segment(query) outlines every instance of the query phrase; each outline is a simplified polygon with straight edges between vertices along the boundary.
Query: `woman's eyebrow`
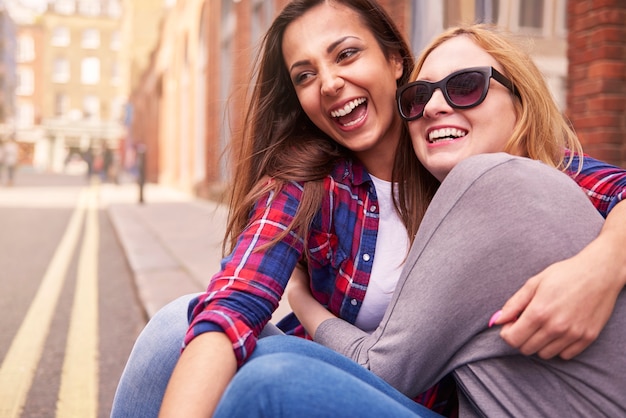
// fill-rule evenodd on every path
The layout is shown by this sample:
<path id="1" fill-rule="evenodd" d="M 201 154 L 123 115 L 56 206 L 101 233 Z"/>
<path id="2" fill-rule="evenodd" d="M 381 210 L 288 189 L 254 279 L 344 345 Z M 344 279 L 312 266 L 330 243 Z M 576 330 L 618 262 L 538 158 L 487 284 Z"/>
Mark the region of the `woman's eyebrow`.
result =
<path id="1" fill-rule="evenodd" d="M 349 36 L 345 36 L 333 42 L 328 46 L 326 51 L 327 53 L 331 53 L 335 48 L 346 40 L 352 38 L 358 39 L 357 37 L 348 35 Z"/>
<path id="2" fill-rule="evenodd" d="M 351 38 L 358 39 L 357 37 L 348 35 L 341 38 L 333 42 L 327 47 L 326 52 L 330 54 L 335 48 L 346 40 Z M 303 66 L 310 65 L 310 61 L 308 60 L 302 60 L 294 63 L 290 66 L 289 70 L 290 72 L 295 68 L 299 66 Z"/>

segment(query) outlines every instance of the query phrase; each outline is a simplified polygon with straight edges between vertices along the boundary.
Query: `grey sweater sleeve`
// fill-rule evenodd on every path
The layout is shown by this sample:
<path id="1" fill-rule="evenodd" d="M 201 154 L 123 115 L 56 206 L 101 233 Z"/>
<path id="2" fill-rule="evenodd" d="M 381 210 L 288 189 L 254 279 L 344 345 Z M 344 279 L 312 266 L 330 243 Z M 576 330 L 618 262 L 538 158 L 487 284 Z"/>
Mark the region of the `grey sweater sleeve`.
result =
<path id="1" fill-rule="evenodd" d="M 499 330 L 486 327 L 490 317 L 529 278 L 555 262 L 575 255 L 597 235 L 603 220 L 575 183 L 565 175 L 538 162 L 501 153 L 480 155 L 466 159 L 455 168 L 444 181 L 429 208 L 411 249 L 392 300 L 378 329 L 370 335 L 339 319 L 324 321 L 317 330 L 315 340 L 357 361 L 409 396 L 414 396 L 429 388 L 445 375 L 466 364 L 492 358 L 517 354 L 499 336 Z"/>

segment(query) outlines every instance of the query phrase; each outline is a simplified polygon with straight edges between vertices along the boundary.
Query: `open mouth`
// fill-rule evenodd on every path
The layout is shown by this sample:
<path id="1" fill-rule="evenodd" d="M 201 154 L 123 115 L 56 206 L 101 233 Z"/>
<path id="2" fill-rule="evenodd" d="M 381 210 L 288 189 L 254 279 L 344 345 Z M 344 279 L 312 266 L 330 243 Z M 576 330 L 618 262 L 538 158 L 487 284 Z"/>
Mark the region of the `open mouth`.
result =
<path id="1" fill-rule="evenodd" d="M 341 108 L 330 112 L 331 116 L 341 125 L 345 127 L 353 126 L 361 121 L 365 117 L 367 108 L 367 100 L 364 98 L 357 98 L 347 103 Z"/>
<path id="2" fill-rule="evenodd" d="M 467 135 L 468 131 L 456 128 L 442 128 L 429 132 L 428 137 L 428 141 L 431 143 L 436 143 L 453 140 Z"/>

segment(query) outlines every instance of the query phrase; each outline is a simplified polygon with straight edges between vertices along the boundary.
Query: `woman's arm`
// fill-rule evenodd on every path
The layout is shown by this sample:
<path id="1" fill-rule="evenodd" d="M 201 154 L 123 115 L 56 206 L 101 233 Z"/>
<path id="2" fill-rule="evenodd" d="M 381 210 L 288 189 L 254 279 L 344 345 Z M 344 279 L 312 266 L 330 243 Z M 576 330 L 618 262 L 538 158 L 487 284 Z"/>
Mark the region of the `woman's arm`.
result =
<path id="1" fill-rule="evenodd" d="M 249 224 L 240 236 L 232 253 L 223 260 L 221 271 L 212 278 L 205 293 L 194 299 L 190 305 L 190 326 L 185 339 L 185 346 L 169 383 L 161 409 L 161 416 L 210 416 L 226 386 L 230 381 L 236 370 L 254 350 L 257 336 L 268 321 L 276 308 L 291 274 L 302 254 L 304 246 L 303 239 L 293 232 L 272 246 L 267 245 L 290 224 L 298 205 L 301 188 L 291 182 L 277 194 L 259 200 L 251 213 Z"/>
<path id="2" fill-rule="evenodd" d="M 288 286 L 287 293 L 289 303 L 292 310 L 309 335 L 314 336 L 318 326 L 327 319 L 337 318 L 330 312 L 312 296 L 310 288 L 310 279 L 307 272 L 298 264 L 292 275 Z"/>
<path id="3" fill-rule="evenodd" d="M 231 341 L 238 365 L 241 366 L 254 349 L 257 337 L 278 306 L 292 272 L 304 252 L 304 240 L 296 233 L 287 234 L 279 241 L 270 245 L 277 235 L 281 234 L 293 220 L 300 199 L 299 188 L 293 183 L 288 183 L 282 191 L 259 201 L 252 212 L 248 226 L 240 235 L 232 253 L 222 260 L 222 270 L 212 278 L 206 292 L 193 300 L 190 304 L 189 319 L 190 325 L 184 341 L 185 346 L 198 336 L 206 332 L 223 332 Z"/>
<path id="4" fill-rule="evenodd" d="M 502 329 L 502 337 L 510 344 L 526 354 L 536 354 L 545 359 L 558 355 L 565 359 L 570 359 L 584 350 L 596 339 L 612 312 L 617 295 L 626 284 L 626 252 L 622 250 L 626 244 L 626 204 L 622 201 L 626 196 L 626 170 L 608 164 L 585 155 L 579 172 L 579 157 L 575 155 L 568 171 L 596 208 L 607 219 L 599 237 L 576 256 L 553 265 L 532 278 L 503 306 L 501 314 L 495 324 L 506 324 Z"/>
<path id="5" fill-rule="evenodd" d="M 230 340 L 222 332 L 209 332 L 201 335 L 194 339 L 183 352 L 174 370 L 167 387 L 159 415 L 162 418 L 191 417 L 206 417 L 211 416 L 226 387 L 236 372 L 237 364 Z"/>
<path id="6" fill-rule="evenodd" d="M 579 354 L 595 340 L 611 315 L 617 296 L 626 284 L 626 202 L 620 202 L 609 214 L 599 236 L 578 254 L 571 258 L 555 264 L 533 277 L 511 298 L 503 305 L 502 312 L 495 324 L 505 324 L 501 331 L 501 336 L 507 343 L 528 355 L 536 353 L 541 357 L 547 359 L 558 355 L 567 360 Z"/>

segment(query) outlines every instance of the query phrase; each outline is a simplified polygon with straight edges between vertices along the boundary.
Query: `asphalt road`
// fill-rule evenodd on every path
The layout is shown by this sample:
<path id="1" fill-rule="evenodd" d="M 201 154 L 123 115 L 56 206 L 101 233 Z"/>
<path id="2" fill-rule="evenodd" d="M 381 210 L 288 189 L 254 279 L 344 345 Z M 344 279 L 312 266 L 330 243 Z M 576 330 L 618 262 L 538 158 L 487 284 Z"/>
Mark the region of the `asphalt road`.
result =
<path id="1" fill-rule="evenodd" d="M 14 187 L 0 186 L 0 333 L 0 417 L 108 417 L 116 385 L 135 338 L 146 322 L 137 299 L 130 270 L 100 197 L 101 185 L 89 183 L 84 176 L 38 174 L 23 168 L 18 173 Z"/>

